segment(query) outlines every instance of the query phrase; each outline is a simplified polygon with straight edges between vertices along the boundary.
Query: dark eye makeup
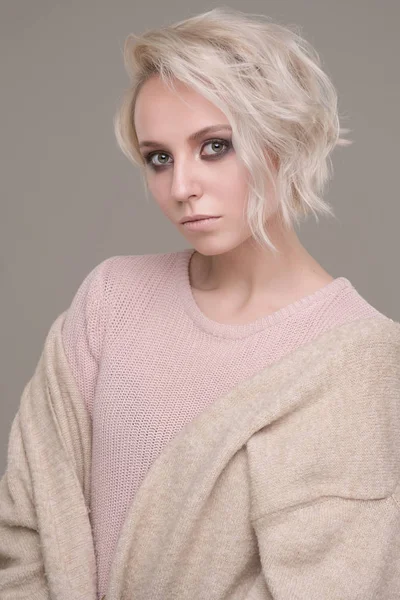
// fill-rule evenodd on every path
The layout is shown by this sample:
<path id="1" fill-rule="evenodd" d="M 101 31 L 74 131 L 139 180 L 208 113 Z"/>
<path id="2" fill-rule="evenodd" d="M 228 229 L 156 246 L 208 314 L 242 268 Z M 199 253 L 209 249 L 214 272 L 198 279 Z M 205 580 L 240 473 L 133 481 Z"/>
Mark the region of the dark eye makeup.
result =
<path id="1" fill-rule="evenodd" d="M 216 143 L 221 144 L 223 149 L 215 154 L 207 155 L 203 156 L 205 160 L 215 160 L 221 157 L 226 155 L 232 147 L 232 140 L 230 139 L 215 138 L 208 140 L 204 143 L 202 148 L 210 144 Z M 171 163 L 160 164 L 156 164 L 151 161 L 154 156 L 162 155 L 169 156 L 167 152 L 159 151 L 153 151 L 143 156 L 145 163 L 149 165 L 152 169 L 156 171 L 161 170 L 170 165 Z"/>

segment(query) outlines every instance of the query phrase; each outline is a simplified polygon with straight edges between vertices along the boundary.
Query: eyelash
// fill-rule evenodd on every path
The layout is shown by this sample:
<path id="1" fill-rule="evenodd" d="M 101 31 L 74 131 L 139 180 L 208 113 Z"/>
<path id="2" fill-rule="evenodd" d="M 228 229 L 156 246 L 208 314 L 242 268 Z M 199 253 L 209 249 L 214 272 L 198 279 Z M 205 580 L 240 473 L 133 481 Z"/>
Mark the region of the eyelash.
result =
<path id="1" fill-rule="evenodd" d="M 231 140 L 227 140 L 219 138 L 215 138 L 210 140 L 209 140 L 204 143 L 202 149 L 209 144 L 216 142 L 224 145 L 225 149 L 219 152 L 214 155 L 208 155 L 205 160 L 214 160 L 222 156 L 225 156 L 232 147 Z M 161 151 L 155 151 L 157 152 L 152 152 L 144 156 L 145 163 L 149 165 L 153 170 L 158 171 L 163 169 L 172 163 L 168 163 L 163 165 L 156 165 L 151 162 L 152 157 L 161 154 L 169 154 Z"/>

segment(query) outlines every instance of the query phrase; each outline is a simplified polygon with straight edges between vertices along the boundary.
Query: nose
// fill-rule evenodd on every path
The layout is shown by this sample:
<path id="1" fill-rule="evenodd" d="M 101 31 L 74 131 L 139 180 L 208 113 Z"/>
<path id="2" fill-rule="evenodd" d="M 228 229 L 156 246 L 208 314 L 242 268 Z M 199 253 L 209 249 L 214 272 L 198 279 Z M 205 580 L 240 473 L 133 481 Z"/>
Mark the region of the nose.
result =
<path id="1" fill-rule="evenodd" d="M 183 159 L 177 160 L 175 158 L 173 166 L 173 177 L 171 185 L 171 197 L 176 200 L 183 201 L 194 196 L 199 197 L 202 193 L 202 186 L 200 180 L 200 176 L 193 161 Z"/>

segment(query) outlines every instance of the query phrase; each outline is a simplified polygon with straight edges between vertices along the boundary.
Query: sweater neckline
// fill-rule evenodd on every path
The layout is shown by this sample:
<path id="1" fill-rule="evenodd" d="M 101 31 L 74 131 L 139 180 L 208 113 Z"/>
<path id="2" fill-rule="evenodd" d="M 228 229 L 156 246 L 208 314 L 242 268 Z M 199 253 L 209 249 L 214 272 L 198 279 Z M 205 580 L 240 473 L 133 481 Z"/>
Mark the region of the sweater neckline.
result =
<path id="1" fill-rule="evenodd" d="M 346 287 L 353 288 L 352 283 L 346 278 L 342 276 L 334 279 L 316 291 L 289 304 L 268 315 L 259 318 L 252 322 L 243 324 L 226 324 L 215 321 L 206 316 L 197 304 L 192 291 L 189 273 L 190 261 L 196 249 L 190 248 L 177 253 L 177 283 L 180 300 L 186 312 L 199 328 L 213 335 L 228 338 L 239 338 L 249 336 L 269 327 L 278 324 L 300 310 L 337 293 Z"/>

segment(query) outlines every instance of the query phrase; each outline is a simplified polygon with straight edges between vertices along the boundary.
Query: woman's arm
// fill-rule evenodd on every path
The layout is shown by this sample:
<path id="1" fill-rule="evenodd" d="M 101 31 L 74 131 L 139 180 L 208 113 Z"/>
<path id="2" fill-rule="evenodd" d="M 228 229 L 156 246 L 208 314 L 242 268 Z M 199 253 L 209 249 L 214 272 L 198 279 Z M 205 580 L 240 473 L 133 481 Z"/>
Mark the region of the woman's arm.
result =
<path id="1" fill-rule="evenodd" d="M 400 526 L 399 487 L 395 493 L 383 499 L 359 499 L 335 497 L 321 497 L 312 502 L 292 507 L 288 510 L 258 518 L 253 524 L 257 536 L 264 578 L 274 600 L 286 600 L 290 598 L 298 600 L 359 600 L 397 600 L 400 596 Z"/>
<path id="2" fill-rule="evenodd" d="M 252 524 L 257 537 L 264 581 L 274 600 L 397 600 L 400 596 L 400 344 L 397 330 L 393 340 L 376 332 L 347 351 L 339 362 L 333 350 L 327 370 L 315 366 L 312 381 L 313 389 L 305 389 L 296 407 L 271 425 L 260 431 L 247 443 L 253 495 Z"/>
<path id="3" fill-rule="evenodd" d="M 23 391 L 18 411 L 13 421 L 8 442 L 7 468 L 0 482 L 0 598 L 7 600 L 40 600 L 81 598 L 89 600 L 95 592 L 95 563 L 89 518 L 91 445 L 91 422 L 87 399 L 92 396 L 97 374 L 97 362 L 94 353 L 99 347 L 101 315 L 100 310 L 105 260 L 87 276 L 79 288 L 68 311 L 58 317 L 49 331 L 42 354 L 33 376 Z"/>

